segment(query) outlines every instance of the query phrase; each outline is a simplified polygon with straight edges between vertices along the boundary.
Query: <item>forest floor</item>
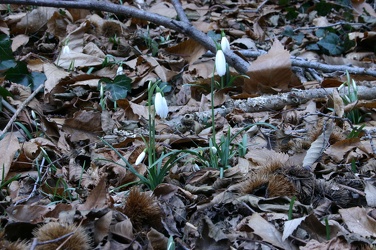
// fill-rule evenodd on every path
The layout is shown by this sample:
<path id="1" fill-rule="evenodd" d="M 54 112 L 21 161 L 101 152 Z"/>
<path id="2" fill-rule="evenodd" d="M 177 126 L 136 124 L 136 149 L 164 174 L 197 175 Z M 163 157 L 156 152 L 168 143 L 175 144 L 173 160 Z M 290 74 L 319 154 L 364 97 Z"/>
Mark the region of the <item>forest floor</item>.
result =
<path id="1" fill-rule="evenodd" d="M 0 35 L 1 103 L 0 110 L 1 228 L 0 249 L 199 249 L 376 249 L 376 148 L 373 140 L 376 135 L 376 69 L 375 62 L 376 40 L 374 3 L 359 1 L 217 1 L 183 0 L 182 6 L 190 23 L 220 45 L 222 30 L 230 42 L 231 50 L 250 64 L 246 72 L 240 73 L 230 66 L 223 77 L 219 77 L 214 67 L 216 54 L 209 51 L 196 41 L 174 30 L 136 18 L 97 11 L 1 4 Z M 173 4 L 167 1 L 129 1 L 123 4 L 174 19 L 178 16 Z"/>

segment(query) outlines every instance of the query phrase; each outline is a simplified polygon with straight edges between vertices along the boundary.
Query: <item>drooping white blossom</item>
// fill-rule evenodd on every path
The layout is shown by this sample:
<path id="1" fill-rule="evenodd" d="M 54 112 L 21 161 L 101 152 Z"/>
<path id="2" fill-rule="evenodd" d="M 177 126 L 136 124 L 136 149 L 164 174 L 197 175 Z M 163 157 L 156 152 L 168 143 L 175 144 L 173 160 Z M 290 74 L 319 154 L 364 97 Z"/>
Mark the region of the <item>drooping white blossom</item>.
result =
<path id="1" fill-rule="evenodd" d="M 116 75 L 123 75 L 124 74 L 122 65 L 120 65 L 117 70 Z"/>
<path id="2" fill-rule="evenodd" d="M 70 53 L 70 49 L 68 45 L 64 45 L 62 49 L 62 52 L 60 53 L 65 54 L 69 54 Z"/>
<path id="3" fill-rule="evenodd" d="M 228 39 L 227 40 L 226 36 L 222 36 L 221 43 L 221 47 L 224 53 L 225 52 L 226 52 L 230 50 L 230 45 Z"/>
<path id="4" fill-rule="evenodd" d="M 219 76 L 224 76 L 226 73 L 226 60 L 223 51 L 220 49 L 218 49 L 216 54 L 215 63 L 216 70 Z"/>
<path id="5" fill-rule="evenodd" d="M 162 95 L 160 92 L 157 92 L 155 98 L 155 108 L 156 114 L 157 114 L 163 119 L 167 117 L 168 113 L 168 107 L 166 99 Z"/>
<path id="6" fill-rule="evenodd" d="M 137 165 L 141 163 L 144 159 L 146 155 L 145 149 L 144 151 L 142 151 L 141 155 L 140 153 L 135 162 L 135 165 Z"/>

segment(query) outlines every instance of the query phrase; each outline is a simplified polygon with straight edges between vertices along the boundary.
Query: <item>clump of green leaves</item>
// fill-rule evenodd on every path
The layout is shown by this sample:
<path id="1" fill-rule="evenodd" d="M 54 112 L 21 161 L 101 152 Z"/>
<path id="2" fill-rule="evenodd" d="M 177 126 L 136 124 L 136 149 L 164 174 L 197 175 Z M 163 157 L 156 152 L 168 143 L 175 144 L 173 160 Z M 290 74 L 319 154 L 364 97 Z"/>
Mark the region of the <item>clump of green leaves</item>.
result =
<path id="1" fill-rule="evenodd" d="M 347 138 L 359 138 L 362 133 L 363 133 L 363 129 L 365 126 L 365 124 L 364 124 L 359 127 L 355 127 L 354 125 L 354 127 L 349 134 L 348 136 L 347 134 Z"/>
<path id="2" fill-rule="evenodd" d="M 99 80 L 98 85 L 98 89 L 100 92 L 100 104 L 103 110 L 106 108 L 106 102 L 107 96 L 104 95 L 105 92 L 108 92 L 109 94 L 108 98 L 116 104 L 116 101 L 122 99 L 126 98 L 128 93 L 131 91 L 132 85 L 131 86 L 132 81 L 130 78 L 125 75 L 117 75 L 113 80 L 108 78 L 103 78 Z"/>
<path id="3" fill-rule="evenodd" d="M 351 78 L 348 72 L 346 72 L 347 76 L 347 80 L 338 88 L 339 90 L 345 87 L 347 87 L 347 93 L 342 95 L 341 98 L 342 98 L 345 105 L 352 104 L 358 102 L 358 88 L 356 83 L 354 79 Z M 346 118 L 347 118 L 354 124 L 358 124 L 364 121 L 364 117 L 360 110 L 356 108 L 354 108 L 350 111 L 345 113 Z"/>
<path id="4" fill-rule="evenodd" d="M 321 28 L 315 31 L 316 36 L 321 39 L 316 43 L 311 44 L 306 47 L 307 49 L 323 53 L 329 55 L 340 55 L 349 49 L 354 45 L 354 41 L 349 40 L 348 34 L 343 31 L 337 31 L 330 27 L 328 28 Z"/>
<path id="5" fill-rule="evenodd" d="M 275 130 L 278 128 L 270 124 L 266 123 L 255 123 L 247 126 L 242 129 L 233 135 L 231 135 L 231 130 L 232 129 L 228 128 L 226 135 L 222 135 L 218 144 L 214 141 L 214 137 L 211 138 L 209 142 L 210 156 L 210 161 L 207 165 L 219 169 L 221 173 L 221 177 L 224 170 L 230 168 L 230 162 L 233 157 L 237 156 L 242 157 L 246 154 L 248 146 L 247 133 L 245 133 L 247 130 L 254 126 L 260 125 L 269 127 Z M 237 144 L 237 148 L 234 142 L 243 133 L 241 142 Z"/>

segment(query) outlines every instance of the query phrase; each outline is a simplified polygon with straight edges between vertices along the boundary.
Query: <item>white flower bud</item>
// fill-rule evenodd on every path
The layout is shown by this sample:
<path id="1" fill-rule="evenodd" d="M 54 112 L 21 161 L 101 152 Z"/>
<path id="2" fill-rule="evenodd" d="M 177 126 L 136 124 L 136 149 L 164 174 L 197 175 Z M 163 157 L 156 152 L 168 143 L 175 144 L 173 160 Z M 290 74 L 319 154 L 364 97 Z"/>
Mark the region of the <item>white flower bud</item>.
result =
<path id="1" fill-rule="evenodd" d="M 124 74 L 122 65 L 120 65 L 117 70 L 116 75 L 123 75 Z"/>
<path id="2" fill-rule="evenodd" d="M 143 152 L 142 150 L 142 152 L 137 158 L 135 162 L 135 165 L 137 165 L 141 163 L 144 159 L 146 155 L 145 149 Z"/>
<path id="3" fill-rule="evenodd" d="M 223 36 L 221 40 L 221 47 L 224 53 L 225 52 L 226 52 L 230 50 L 230 45 L 228 39 L 227 40 L 226 36 Z"/>
<path id="4" fill-rule="evenodd" d="M 215 64 L 216 70 L 219 76 L 224 76 L 226 73 L 226 60 L 224 54 L 222 50 L 218 50 L 216 54 Z"/>
<path id="5" fill-rule="evenodd" d="M 70 53 L 70 49 L 68 45 L 64 45 L 66 46 L 63 46 L 62 50 L 62 54 L 69 54 Z"/>
<path id="6" fill-rule="evenodd" d="M 168 107 L 166 99 L 164 98 L 160 92 L 157 92 L 155 98 L 155 110 L 158 115 L 163 119 L 167 117 L 168 113 Z"/>

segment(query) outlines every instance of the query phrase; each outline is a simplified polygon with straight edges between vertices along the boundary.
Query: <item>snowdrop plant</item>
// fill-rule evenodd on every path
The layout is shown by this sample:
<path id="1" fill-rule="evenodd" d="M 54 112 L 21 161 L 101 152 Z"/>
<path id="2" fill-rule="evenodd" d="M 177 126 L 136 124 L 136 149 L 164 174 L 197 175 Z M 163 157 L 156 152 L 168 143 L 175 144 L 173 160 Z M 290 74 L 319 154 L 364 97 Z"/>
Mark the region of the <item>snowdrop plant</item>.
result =
<path id="1" fill-rule="evenodd" d="M 212 150 L 209 150 L 210 156 L 210 163 L 213 167 L 217 168 L 219 167 L 220 171 L 220 177 L 223 178 L 223 167 L 218 166 L 218 154 L 220 154 L 219 150 L 220 148 L 216 141 L 215 119 L 214 102 L 214 83 L 215 85 L 214 76 L 214 71 L 213 76 L 211 80 L 211 108 L 212 118 L 211 116 L 212 122 L 212 136 L 209 141 L 209 148 Z M 217 50 L 215 60 L 215 69 L 217 73 L 221 78 L 221 86 L 223 86 L 223 82 L 224 78 L 223 77 L 226 73 L 227 69 L 225 56 L 222 50 L 222 43 L 225 49 L 229 49 L 228 39 L 223 35 L 224 33 L 222 30 L 222 37 L 221 44 L 217 44 Z M 217 150 L 213 150 L 214 147 Z"/>
<path id="2" fill-rule="evenodd" d="M 157 147 L 158 145 L 156 141 L 155 120 L 157 114 L 163 119 L 167 117 L 168 111 L 167 100 L 163 97 L 162 90 L 158 87 L 159 81 L 154 82 L 149 82 L 148 91 L 148 139 L 141 135 L 146 147 L 138 156 L 134 164 L 135 165 L 141 164 L 147 156 L 147 171 L 146 176 L 140 174 L 128 160 L 124 158 L 124 156 L 109 143 L 102 139 L 102 141 L 116 153 L 122 160 L 125 164 L 125 166 L 119 163 L 112 161 L 111 162 L 126 168 L 128 170 L 133 174 L 138 177 L 138 180 L 134 182 L 128 183 L 113 190 L 114 191 L 126 186 L 140 183 L 146 185 L 150 190 L 154 190 L 159 184 L 163 182 L 164 178 L 172 166 L 180 160 L 188 155 L 195 155 L 205 164 L 206 159 L 199 154 L 199 150 L 171 150 L 168 152 L 163 149 L 161 153 L 157 152 Z M 153 106 L 153 98 L 154 100 L 154 109 Z"/>
<path id="3" fill-rule="evenodd" d="M 161 92 L 162 91 L 158 86 L 159 81 L 154 82 L 154 83 L 150 81 L 148 88 L 148 113 L 149 122 L 148 120 L 149 130 L 149 141 L 144 140 L 147 147 L 146 149 L 148 154 L 148 160 L 149 166 L 153 166 L 156 161 L 156 151 L 155 128 L 155 117 L 157 113 L 162 119 L 167 117 L 168 109 L 167 103 Z M 157 174 L 158 170 L 153 167 L 151 169 L 153 175 Z M 154 111 L 151 105 L 154 94 L 155 91 L 154 104 Z"/>
<path id="4" fill-rule="evenodd" d="M 353 103 L 358 102 L 358 88 L 355 80 L 351 78 L 348 72 L 346 72 L 347 77 L 347 81 L 346 81 L 337 89 L 340 90 L 345 87 L 347 87 L 347 93 L 341 96 L 345 105 L 347 105 Z M 353 124 L 358 124 L 364 121 L 364 116 L 362 115 L 360 110 L 356 108 L 353 108 L 352 110 L 344 114 Z"/>
<path id="5" fill-rule="evenodd" d="M 258 125 L 270 126 L 273 130 L 277 128 L 267 123 L 257 123 L 251 124 L 245 127 L 233 135 L 231 135 L 231 128 L 229 127 L 226 135 L 222 135 L 218 143 L 217 144 L 216 138 L 215 121 L 214 98 L 214 91 L 215 87 L 214 72 L 211 81 L 211 101 L 212 135 L 209 141 L 209 147 L 210 161 L 209 165 L 220 170 L 220 178 L 224 178 L 223 177 L 224 170 L 230 167 L 230 160 L 236 155 L 243 157 L 246 153 L 248 145 L 247 144 L 247 134 L 245 132 L 253 126 Z M 221 45 L 217 44 L 217 51 L 215 61 L 215 69 L 217 73 L 221 78 L 221 89 L 225 86 L 224 82 L 228 83 L 228 82 L 233 80 L 229 80 L 228 67 L 223 51 L 229 51 L 230 49 L 229 43 L 223 31 L 221 33 L 222 37 L 221 40 Z M 238 146 L 236 151 L 233 141 L 240 136 L 244 133 L 241 143 Z"/>

